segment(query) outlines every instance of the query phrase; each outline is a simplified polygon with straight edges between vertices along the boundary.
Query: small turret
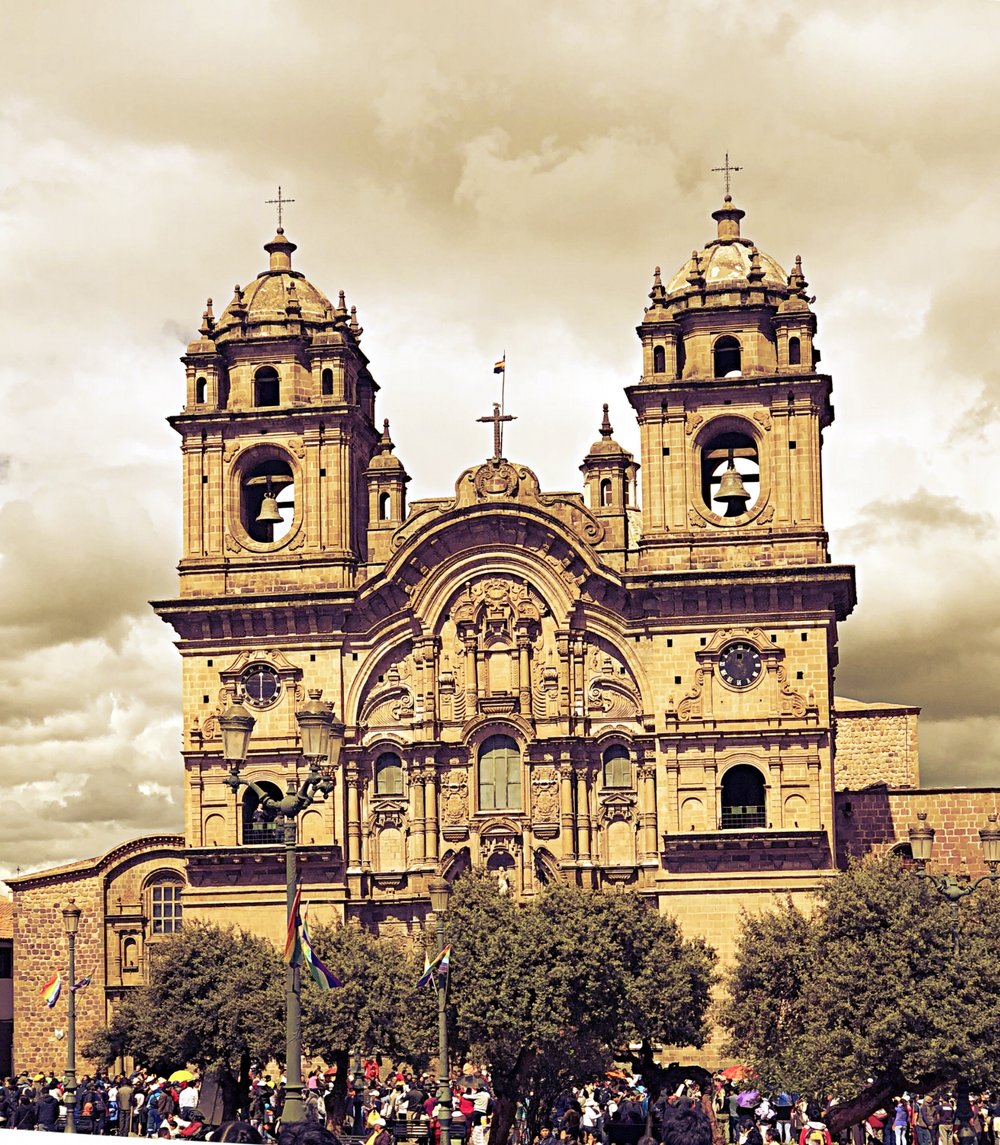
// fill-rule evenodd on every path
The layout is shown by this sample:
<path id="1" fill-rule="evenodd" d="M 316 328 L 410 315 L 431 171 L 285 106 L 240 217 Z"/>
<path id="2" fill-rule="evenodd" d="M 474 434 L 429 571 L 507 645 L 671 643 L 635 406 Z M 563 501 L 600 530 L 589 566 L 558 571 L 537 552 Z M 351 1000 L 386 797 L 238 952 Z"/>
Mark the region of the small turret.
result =
<path id="1" fill-rule="evenodd" d="M 389 421 L 386 419 L 374 454 L 365 473 L 369 496 L 368 564 L 385 564 L 390 554 L 390 542 L 392 535 L 402 524 L 406 515 L 406 485 L 410 480 L 401 461 L 393 453 L 394 447 L 389 431 Z"/>
<path id="2" fill-rule="evenodd" d="M 629 519 L 634 501 L 634 485 L 638 468 L 633 455 L 614 440 L 609 415 L 609 406 L 605 402 L 600 430 L 600 439 L 593 443 L 580 468 L 584 476 L 587 506 L 605 525 L 605 539 L 598 547 L 623 554 L 628 549 L 630 536 Z"/>

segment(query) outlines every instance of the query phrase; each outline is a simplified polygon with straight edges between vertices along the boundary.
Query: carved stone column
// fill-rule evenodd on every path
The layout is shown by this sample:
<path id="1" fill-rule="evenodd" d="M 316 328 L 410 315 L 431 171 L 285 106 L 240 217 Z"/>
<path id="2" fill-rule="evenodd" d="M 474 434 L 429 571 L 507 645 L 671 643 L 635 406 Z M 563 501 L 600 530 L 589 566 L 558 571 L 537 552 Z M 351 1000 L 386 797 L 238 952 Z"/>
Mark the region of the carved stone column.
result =
<path id="1" fill-rule="evenodd" d="M 439 858 L 439 832 L 437 776 L 435 770 L 429 768 L 424 772 L 425 782 L 425 857 L 428 862 L 437 862 Z"/>
<path id="2" fill-rule="evenodd" d="M 530 719 L 532 714 L 531 678 L 530 671 L 530 641 L 527 635 L 520 635 L 518 639 L 519 667 L 519 700 L 520 714 L 526 719 Z"/>
<path id="3" fill-rule="evenodd" d="M 478 696 L 479 692 L 477 650 L 477 640 L 475 635 L 468 635 L 464 637 L 465 651 L 466 708 L 466 719 L 472 718 L 478 712 Z"/>
<path id="4" fill-rule="evenodd" d="M 588 771 L 585 766 L 581 766 L 576 769 L 576 795 L 577 849 L 578 859 L 582 862 L 591 862 L 591 817 L 589 811 L 589 792 Z"/>
<path id="5" fill-rule="evenodd" d="M 425 854 L 425 797 L 423 777 L 419 770 L 413 769 L 410 774 L 410 820 L 409 829 L 410 851 L 410 859 L 412 863 L 419 863 L 423 861 Z"/>
<path id="6" fill-rule="evenodd" d="M 559 766 L 560 782 L 560 819 L 562 854 L 564 860 L 569 860 L 575 857 L 575 825 L 573 809 L 573 770 L 571 764 L 565 763 Z"/>
<path id="7" fill-rule="evenodd" d="M 361 789 L 363 781 L 356 768 L 352 767 L 348 771 L 346 776 L 348 803 L 348 826 L 347 831 L 348 853 L 348 873 L 361 874 L 361 850 L 362 838 L 360 808 Z"/>
<path id="8" fill-rule="evenodd" d="M 649 763 L 641 765 L 638 769 L 639 784 L 640 834 L 639 844 L 640 850 L 640 861 L 655 860 L 658 852 L 656 826 L 655 773 L 655 766 Z"/>

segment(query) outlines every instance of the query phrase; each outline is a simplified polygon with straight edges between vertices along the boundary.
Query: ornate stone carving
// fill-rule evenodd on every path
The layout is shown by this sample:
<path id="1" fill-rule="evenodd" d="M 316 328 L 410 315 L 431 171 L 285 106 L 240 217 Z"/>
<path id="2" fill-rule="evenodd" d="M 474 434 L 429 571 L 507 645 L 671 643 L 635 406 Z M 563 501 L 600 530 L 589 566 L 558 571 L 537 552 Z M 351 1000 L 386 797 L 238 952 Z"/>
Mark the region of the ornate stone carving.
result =
<path id="1" fill-rule="evenodd" d="M 442 774 L 440 787 L 441 797 L 441 821 L 446 827 L 467 825 L 470 813 L 469 800 L 469 789 L 468 770 L 463 767 L 453 767 Z"/>
<path id="2" fill-rule="evenodd" d="M 473 482 L 476 494 L 478 500 L 499 499 L 513 499 L 517 493 L 519 478 L 517 469 L 508 462 L 502 460 L 488 463 L 479 467 L 475 472 Z"/>
<path id="3" fill-rule="evenodd" d="M 606 824 L 616 819 L 621 819 L 631 823 L 637 822 L 637 797 L 633 792 L 625 791 L 616 791 L 612 793 L 602 793 L 599 799 L 599 806 L 598 819 L 602 824 Z"/>
<path id="4" fill-rule="evenodd" d="M 417 716 L 417 700 L 411 684 L 414 674 L 412 664 L 408 656 L 394 664 L 385 672 L 381 683 L 376 683 L 362 704 L 359 722 L 368 728 L 391 727 L 410 722 Z"/>
<path id="5" fill-rule="evenodd" d="M 551 765 L 536 765 L 531 770 L 531 804 L 533 827 L 537 834 L 539 827 L 549 824 L 557 825 L 559 821 L 559 777 L 556 767 Z"/>
<path id="6" fill-rule="evenodd" d="M 690 526 L 703 529 L 707 527 L 707 523 L 699 513 L 694 508 L 689 506 L 688 511 L 688 520 Z"/>
<path id="7" fill-rule="evenodd" d="M 588 644 L 586 652 L 587 678 L 586 699 L 587 713 L 592 718 L 620 721 L 637 721 L 640 715 L 641 703 L 638 688 L 631 674 L 621 657 L 604 645 L 592 640 Z"/>
<path id="8" fill-rule="evenodd" d="M 677 711 L 678 720 L 684 722 L 702 719 L 703 711 L 703 690 L 706 672 L 701 667 L 695 671 L 694 683 L 691 689 L 678 704 Z"/>
<path id="9" fill-rule="evenodd" d="M 786 668 L 782 663 L 777 666 L 777 678 L 779 686 L 779 706 L 780 714 L 795 717 L 802 717 L 806 714 L 807 706 L 807 701 L 801 694 L 795 691 L 787 680 Z"/>
<path id="10" fill-rule="evenodd" d="M 704 416 L 699 413 L 693 413 L 688 416 L 685 427 L 685 435 L 689 437 L 704 423 Z"/>
<path id="11" fill-rule="evenodd" d="M 770 431 L 772 428 L 772 421 L 769 413 L 765 410 L 758 410 L 753 412 L 752 416 L 754 420 L 758 422 L 765 431 Z"/>

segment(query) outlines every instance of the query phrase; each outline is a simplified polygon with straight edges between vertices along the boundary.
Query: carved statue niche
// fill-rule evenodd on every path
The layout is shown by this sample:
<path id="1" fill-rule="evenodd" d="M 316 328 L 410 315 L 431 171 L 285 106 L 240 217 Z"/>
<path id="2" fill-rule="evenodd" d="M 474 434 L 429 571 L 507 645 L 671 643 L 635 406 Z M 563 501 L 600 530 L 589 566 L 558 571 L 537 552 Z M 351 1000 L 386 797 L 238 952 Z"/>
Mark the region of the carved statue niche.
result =
<path id="1" fill-rule="evenodd" d="M 533 766 L 531 770 L 531 819 L 533 833 L 540 838 L 554 838 L 559 832 L 560 813 L 559 794 L 559 776 L 556 767 L 547 764 Z"/>
<path id="2" fill-rule="evenodd" d="M 441 827 L 444 838 L 450 842 L 459 842 L 468 838 L 470 813 L 469 800 L 469 783 L 467 767 L 453 766 L 442 773 L 440 785 L 441 803 Z"/>
<path id="3" fill-rule="evenodd" d="M 639 723 L 642 709 L 639 688 L 632 674 L 618 652 L 609 643 L 591 636 L 588 640 L 586 656 L 587 689 L 586 694 L 587 712 L 592 720 L 604 720 L 617 723 L 626 722 Z"/>
<path id="4" fill-rule="evenodd" d="M 496 576 L 469 583 L 451 607 L 450 614 L 457 638 L 456 655 L 464 661 L 464 701 L 459 701 L 458 673 L 449 662 L 448 675 L 442 670 L 438 685 L 442 690 L 442 710 L 449 706 L 457 718 L 467 719 L 477 713 L 499 714 L 512 713 L 531 714 L 531 662 L 534 645 L 540 632 L 544 606 L 526 583 Z"/>

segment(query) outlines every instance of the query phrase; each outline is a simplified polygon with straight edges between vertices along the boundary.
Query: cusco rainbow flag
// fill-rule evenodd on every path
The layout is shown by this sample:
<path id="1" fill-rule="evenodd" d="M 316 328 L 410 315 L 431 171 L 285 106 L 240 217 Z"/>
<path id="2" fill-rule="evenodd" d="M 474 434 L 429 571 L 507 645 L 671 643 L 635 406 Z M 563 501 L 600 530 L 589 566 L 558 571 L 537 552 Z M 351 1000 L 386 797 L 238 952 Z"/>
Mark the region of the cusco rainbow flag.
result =
<path id="1" fill-rule="evenodd" d="M 49 1008 L 53 1008 L 60 995 L 62 987 L 62 981 L 61 974 L 57 971 L 53 975 L 45 984 L 42 989 L 41 994 Z"/>

